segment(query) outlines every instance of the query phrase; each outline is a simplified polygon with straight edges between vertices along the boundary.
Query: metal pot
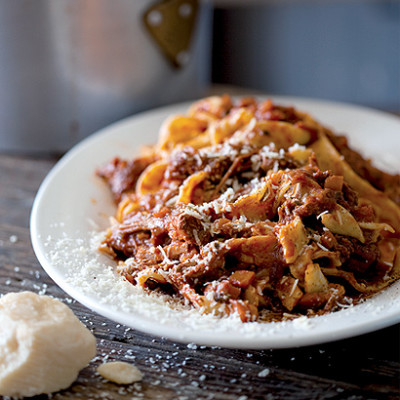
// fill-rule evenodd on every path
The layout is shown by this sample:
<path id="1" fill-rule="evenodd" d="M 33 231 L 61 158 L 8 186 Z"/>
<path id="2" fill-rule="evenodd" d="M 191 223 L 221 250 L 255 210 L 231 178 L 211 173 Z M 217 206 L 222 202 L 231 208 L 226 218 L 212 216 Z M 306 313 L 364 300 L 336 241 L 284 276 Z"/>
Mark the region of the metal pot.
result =
<path id="1" fill-rule="evenodd" d="M 64 151 L 87 135 L 119 119 L 139 111 L 172 102 L 191 99 L 201 96 L 209 81 L 212 7 L 207 3 L 194 0 L 166 0 L 160 1 L 134 0 L 0 0 L 0 151 L 29 152 Z"/>

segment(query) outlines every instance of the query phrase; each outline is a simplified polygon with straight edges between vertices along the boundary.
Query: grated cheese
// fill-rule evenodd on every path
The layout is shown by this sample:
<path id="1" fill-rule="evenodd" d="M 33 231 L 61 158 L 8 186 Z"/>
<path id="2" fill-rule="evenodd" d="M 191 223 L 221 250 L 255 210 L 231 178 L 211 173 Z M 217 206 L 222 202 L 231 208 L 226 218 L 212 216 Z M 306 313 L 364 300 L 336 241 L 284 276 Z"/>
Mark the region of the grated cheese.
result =
<path id="1" fill-rule="evenodd" d="M 289 294 L 289 296 L 290 298 L 293 294 L 298 284 L 299 280 L 300 279 L 296 279 L 294 283 L 293 284 L 293 285 Z"/>
<path id="2" fill-rule="evenodd" d="M 162 245 L 158 245 L 157 247 L 160 251 L 163 256 L 164 260 L 162 261 L 164 262 L 168 265 L 175 265 L 180 262 L 176 260 L 174 261 L 170 260 L 165 252 L 165 250 L 160 246 Z"/>
<path id="3" fill-rule="evenodd" d="M 290 153 L 297 150 L 306 150 L 306 147 L 303 145 L 298 144 L 300 143 L 295 143 L 295 144 L 291 146 L 288 148 L 288 152 Z"/>
<path id="4" fill-rule="evenodd" d="M 319 247 L 324 251 L 329 252 L 329 249 L 328 249 L 321 244 L 320 242 L 316 242 L 317 246 Z"/>
<path id="5" fill-rule="evenodd" d="M 326 210 L 322 212 L 318 215 L 317 216 L 316 218 L 317 220 L 321 218 L 323 214 L 324 215 L 328 213 L 330 213 L 328 212 L 330 211 Z"/>

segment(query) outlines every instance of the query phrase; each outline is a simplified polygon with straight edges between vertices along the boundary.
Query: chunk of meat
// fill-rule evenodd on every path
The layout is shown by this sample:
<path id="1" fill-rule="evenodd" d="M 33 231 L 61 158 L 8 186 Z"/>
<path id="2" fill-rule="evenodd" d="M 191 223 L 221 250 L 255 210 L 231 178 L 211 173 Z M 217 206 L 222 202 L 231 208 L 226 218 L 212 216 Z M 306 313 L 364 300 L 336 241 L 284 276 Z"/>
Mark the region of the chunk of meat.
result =
<path id="1" fill-rule="evenodd" d="M 123 194 L 131 192 L 134 192 L 136 183 L 139 177 L 148 165 L 149 165 L 156 160 L 153 156 L 148 156 L 139 158 L 131 160 L 125 160 L 115 157 L 113 160 L 103 167 L 97 170 L 97 175 L 106 181 L 110 188 L 116 203 L 118 203 L 121 199 Z"/>

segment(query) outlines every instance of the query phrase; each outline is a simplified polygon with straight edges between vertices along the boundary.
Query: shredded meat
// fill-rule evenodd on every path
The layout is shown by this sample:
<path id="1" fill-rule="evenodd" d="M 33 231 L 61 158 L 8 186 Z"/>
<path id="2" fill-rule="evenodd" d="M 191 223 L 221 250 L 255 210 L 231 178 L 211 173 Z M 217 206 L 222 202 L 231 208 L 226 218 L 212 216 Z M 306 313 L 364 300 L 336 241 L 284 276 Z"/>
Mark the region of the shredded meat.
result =
<path id="1" fill-rule="evenodd" d="M 107 182 L 114 197 L 115 202 L 119 203 L 124 193 L 134 192 L 136 183 L 139 177 L 146 167 L 156 160 L 152 157 L 145 157 L 132 160 L 121 160 L 120 158 L 116 157 L 104 167 L 97 170 L 97 175 L 102 178 Z"/>

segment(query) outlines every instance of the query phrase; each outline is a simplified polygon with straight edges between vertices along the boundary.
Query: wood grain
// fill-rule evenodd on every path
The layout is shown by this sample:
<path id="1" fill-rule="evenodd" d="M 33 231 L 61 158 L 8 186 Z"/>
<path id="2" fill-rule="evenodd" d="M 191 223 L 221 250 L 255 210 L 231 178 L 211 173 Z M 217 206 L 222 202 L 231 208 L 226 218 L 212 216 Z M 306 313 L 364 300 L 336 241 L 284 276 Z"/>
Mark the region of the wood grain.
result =
<path id="1" fill-rule="evenodd" d="M 92 312 L 72 299 L 55 285 L 40 266 L 31 248 L 29 232 L 29 216 L 34 197 L 41 182 L 47 173 L 56 162 L 56 158 L 35 158 L 0 155 L 0 293 L 25 290 L 52 295 L 69 305 L 75 313 L 96 335 L 98 346 L 98 355 L 80 374 L 77 381 L 67 390 L 52 395 L 53 399 L 194 399 L 219 399 L 223 400 L 276 399 L 298 400 L 309 399 L 387 399 L 392 400 L 400 398 L 400 366 L 399 325 L 354 338 L 322 345 L 282 350 L 234 350 L 186 345 L 172 342 L 164 338 L 150 336 L 115 323 Z M 104 381 L 95 372 L 97 365 L 107 360 L 121 360 L 135 363 L 144 374 L 143 382 L 127 386 L 121 386 Z M 48 396 L 38 396 L 34 399 L 44 399 Z"/>

